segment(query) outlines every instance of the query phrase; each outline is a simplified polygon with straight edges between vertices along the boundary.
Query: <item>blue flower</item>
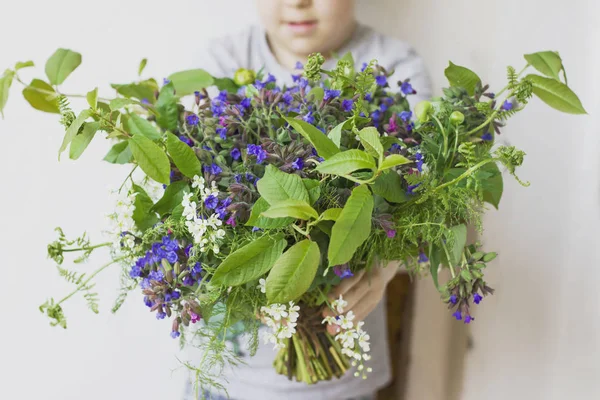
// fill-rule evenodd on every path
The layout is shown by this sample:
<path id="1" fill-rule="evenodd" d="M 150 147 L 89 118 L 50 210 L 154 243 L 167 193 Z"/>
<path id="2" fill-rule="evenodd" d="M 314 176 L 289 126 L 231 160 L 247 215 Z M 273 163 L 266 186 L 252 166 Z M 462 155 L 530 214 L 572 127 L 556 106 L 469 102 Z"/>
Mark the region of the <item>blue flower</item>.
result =
<path id="1" fill-rule="evenodd" d="M 312 114 L 312 111 L 310 111 L 305 115 L 304 115 L 302 119 L 306 122 L 310 124 L 314 124 L 315 120 Z"/>
<path id="2" fill-rule="evenodd" d="M 371 102 L 373 99 L 372 95 L 371 93 L 367 93 L 364 98 L 367 102 Z"/>
<path id="3" fill-rule="evenodd" d="M 199 121 L 199 119 L 197 115 L 195 114 L 191 114 L 186 117 L 186 121 L 188 124 L 189 125 L 193 126 L 198 125 Z"/>
<path id="4" fill-rule="evenodd" d="M 300 74 L 293 74 L 291 75 L 294 83 L 299 83 L 299 82 L 302 77 L 302 75 Z"/>
<path id="5" fill-rule="evenodd" d="M 380 105 L 380 111 L 383 112 L 387 111 L 389 107 L 387 104 L 383 103 L 381 104 Z"/>
<path id="6" fill-rule="evenodd" d="M 292 163 L 292 167 L 296 170 L 302 170 L 304 167 L 304 161 L 302 158 L 298 158 Z"/>
<path id="7" fill-rule="evenodd" d="M 247 109 L 251 106 L 251 99 L 246 97 L 239 104 L 242 108 Z"/>
<path id="8" fill-rule="evenodd" d="M 304 78 L 301 78 L 298 83 L 298 86 L 301 88 L 306 88 L 308 85 L 308 80 Z"/>
<path id="9" fill-rule="evenodd" d="M 218 175 L 222 172 L 222 168 L 216 164 L 214 163 L 209 166 L 204 166 L 203 168 L 205 172 L 208 172 L 214 175 Z"/>
<path id="10" fill-rule="evenodd" d="M 387 81 L 387 77 L 384 75 L 378 75 L 375 79 L 378 86 L 383 87 L 385 87 L 386 86 L 388 82 Z"/>
<path id="11" fill-rule="evenodd" d="M 449 302 L 453 304 L 457 304 L 457 302 L 458 300 L 456 295 L 452 294 L 449 299 Z"/>
<path id="12" fill-rule="evenodd" d="M 171 251 L 175 251 L 179 249 L 179 245 L 176 239 L 171 239 L 167 236 L 162 237 L 162 243 L 165 247 L 166 250 Z"/>
<path id="13" fill-rule="evenodd" d="M 220 136 L 221 139 L 225 140 L 226 138 L 227 128 L 225 127 L 221 127 L 216 129 L 216 133 Z"/>
<path id="14" fill-rule="evenodd" d="M 484 141 L 492 141 L 493 139 L 493 135 L 490 133 L 488 132 L 483 135 L 482 135 L 481 139 Z"/>
<path id="15" fill-rule="evenodd" d="M 189 147 L 193 147 L 194 145 L 194 144 L 193 140 L 187 137 L 182 135 L 183 136 L 179 136 L 179 138 L 182 142 L 186 143 Z"/>
<path id="16" fill-rule="evenodd" d="M 304 68 L 303 64 L 299 61 L 297 61 L 295 65 L 295 69 L 302 69 Z"/>
<path id="17" fill-rule="evenodd" d="M 164 312 L 159 312 L 156 314 L 156 318 L 160 320 L 164 319 L 166 317 L 166 313 Z"/>
<path id="18" fill-rule="evenodd" d="M 141 285 L 140 285 L 142 289 L 147 289 L 151 287 L 150 279 L 148 278 L 144 278 L 141 283 Z"/>
<path id="19" fill-rule="evenodd" d="M 282 101 L 283 100 L 285 104 L 289 105 L 292 103 L 293 99 L 293 95 L 288 91 L 289 92 L 284 93 L 282 97 Z"/>
<path id="20" fill-rule="evenodd" d="M 419 152 L 415 154 L 415 157 L 417 169 L 420 172 L 422 172 L 423 158 L 422 154 Z"/>
<path id="21" fill-rule="evenodd" d="M 422 183 L 418 183 L 414 185 L 409 185 L 407 189 L 407 194 L 414 194 L 414 190 L 420 186 L 421 184 Z"/>
<path id="22" fill-rule="evenodd" d="M 143 98 L 141 101 L 141 103 L 146 105 L 151 103 L 149 101 L 147 98 Z"/>
<path id="23" fill-rule="evenodd" d="M 150 308 L 154 306 L 154 302 L 147 296 L 144 297 L 144 302 L 146 306 Z"/>
<path id="24" fill-rule="evenodd" d="M 502 108 L 502 110 L 507 111 L 509 111 L 513 109 L 513 103 L 508 100 L 507 100 L 503 103 Z"/>
<path id="25" fill-rule="evenodd" d="M 231 157 L 235 160 L 239 160 L 241 156 L 241 153 L 239 149 L 237 148 L 233 148 L 230 153 Z M 238 176 L 237 174 L 236 176 Z M 239 183 L 238 181 L 237 183 Z"/>
<path id="26" fill-rule="evenodd" d="M 252 232 L 256 232 L 261 230 L 261 229 L 257 227 L 253 227 L 252 230 Z"/>
<path id="27" fill-rule="evenodd" d="M 403 121 L 407 122 L 411 119 L 413 114 L 412 111 L 404 111 L 400 113 L 399 112 L 399 116 Z"/>
<path id="28" fill-rule="evenodd" d="M 416 94 L 416 91 L 415 91 L 410 83 L 411 82 L 406 81 L 402 83 L 401 88 L 401 92 L 406 95 L 412 94 Z"/>
<path id="29" fill-rule="evenodd" d="M 216 208 L 218 204 L 218 197 L 212 194 L 205 199 L 204 204 L 205 205 L 207 209 L 211 209 L 211 210 Z"/>
<path id="30" fill-rule="evenodd" d="M 482 300 L 483 298 L 479 293 L 475 293 L 473 296 L 473 301 L 474 299 L 475 304 L 479 304 Z"/>
<path id="31" fill-rule="evenodd" d="M 270 73 L 269 73 L 267 77 L 267 78 L 264 83 L 267 84 L 276 82 L 276 80 L 275 76 Z"/>
<path id="32" fill-rule="evenodd" d="M 371 114 L 371 118 L 376 121 L 381 119 L 381 111 L 378 109 Z"/>
<path id="33" fill-rule="evenodd" d="M 349 112 L 352 110 L 354 102 L 352 99 L 346 99 L 342 101 L 342 107 L 345 112 Z"/>
<path id="34" fill-rule="evenodd" d="M 241 175 L 239 174 L 235 174 L 234 177 L 235 182 L 239 184 L 240 182 L 241 184 Z M 232 157 L 233 155 L 233 150 L 232 151 Z M 236 150 L 238 149 L 233 149 L 235 150 Z M 239 153 L 239 150 L 238 151 Z"/>
<path id="35" fill-rule="evenodd" d="M 167 252 L 166 257 L 167 261 L 169 261 L 169 263 L 173 264 L 178 261 L 178 256 L 176 252 L 174 251 L 169 251 L 171 252 Z"/>
<path id="36" fill-rule="evenodd" d="M 452 314 L 456 319 L 456 320 L 460 320 L 462 319 L 462 315 L 460 311 L 458 310 Z"/>
<path id="37" fill-rule="evenodd" d="M 204 145 L 203 144 L 202 149 L 203 149 L 207 151 L 211 151 L 212 149 L 211 147 Z"/>
<path id="38" fill-rule="evenodd" d="M 216 100 L 211 103 L 211 110 L 213 114 L 213 115 L 217 117 L 222 115 L 225 111 L 225 105 L 220 102 L 221 101 Z"/>
<path id="39" fill-rule="evenodd" d="M 228 92 L 225 90 L 221 91 L 220 91 L 218 96 L 215 98 L 220 101 L 225 102 L 227 101 L 227 98 Z"/>
<path id="40" fill-rule="evenodd" d="M 142 268 L 141 266 L 137 264 L 132 266 L 129 274 L 131 278 L 136 278 L 141 276 Z"/>
<path id="41" fill-rule="evenodd" d="M 159 282 L 163 280 L 164 278 L 164 273 L 160 270 L 156 270 L 158 271 L 151 271 L 148 277 L 150 280 L 159 281 Z"/>
<path id="42" fill-rule="evenodd" d="M 339 90 L 331 89 L 327 89 L 324 93 L 324 100 L 327 101 L 337 98 L 339 95 L 340 97 L 341 91 Z"/>
<path id="43" fill-rule="evenodd" d="M 421 251 L 418 258 L 418 262 L 421 263 L 425 263 L 429 261 L 428 257 L 422 252 Z"/>
<path id="44" fill-rule="evenodd" d="M 247 151 L 249 155 L 253 155 L 256 156 L 257 162 L 257 164 L 261 164 L 267 157 L 267 153 L 266 152 L 261 146 L 252 144 L 248 144 Z"/>
<path id="45" fill-rule="evenodd" d="M 171 335 L 171 337 L 175 339 L 176 338 L 180 336 L 180 332 L 178 331 L 172 331 L 170 335 Z"/>
<path id="46" fill-rule="evenodd" d="M 465 317 L 464 322 L 465 324 L 469 324 L 470 322 L 474 320 L 475 319 L 470 316 L 472 315 L 467 314 Z"/>
<path id="47" fill-rule="evenodd" d="M 163 78 L 163 85 L 166 85 L 170 83 L 170 80 L 166 78 Z"/>
<path id="48" fill-rule="evenodd" d="M 255 179 L 253 175 L 249 173 L 246 173 L 245 176 L 246 180 L 251 183 L 255 181 Z"/>
<path id="49" fill-rule="evenodd" d="M 363 63 L 361 67 L 361 72 L 364 72 L 366 69 L 368 65 L 366 62 L 363 62 Z"/>

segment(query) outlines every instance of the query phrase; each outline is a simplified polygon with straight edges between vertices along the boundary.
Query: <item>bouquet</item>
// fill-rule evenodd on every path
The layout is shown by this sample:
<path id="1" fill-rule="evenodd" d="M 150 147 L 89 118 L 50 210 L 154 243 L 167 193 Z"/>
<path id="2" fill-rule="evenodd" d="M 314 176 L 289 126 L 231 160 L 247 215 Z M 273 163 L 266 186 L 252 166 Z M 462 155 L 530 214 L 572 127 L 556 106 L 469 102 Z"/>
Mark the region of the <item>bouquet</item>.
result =
<path id="1" fill-rule="evenodd" d="M 547 51 L 526 55 L 527 65 L 519 72 L 508 66 L 508 84 L 494 94 L 472 70 L 451 63 L 445 72 L 450 85 L 441 96 L 420 103 L 411 111 L 407 98 L 416 93 L 409 80 L 390 83 L 390 73 L 373 61 L 356 69 L 350 54 L 340 58 L 334 70 L 323 70 L 324 57 L 314 53 L 290 87 L 280 86 L 272 75 L 240 68 L 232 79 L 214 77 L 202 70 L 189 70 L 172 74 L 160 84 L 152 78 L 113 86 L 115 98 L 99 98 L 97 88 L 84 95 L 89 106 L 76 114 L 59 87 L 81 62 L 81 54 L 61 48 L 45 64 L 46 80 L 36 79 L 25 85 L 18 72 L 33 62 L 18 63 L 0 78 L 0 111 L 4 108 L 12 82 L 23 82 L 25 99 L 36 109 L 58 114 L 66 132 L 58 156 L 68 149 L 70 159 L 78 159 L 99 131 L 115 142 L 104 160 L 110 163 L 131 165 L 131 171 L 116 192 L 116 206 L 110 217 L 113 227 L 111 241 L 94 246 L 85 234 L 71 241 L 58 227 L 59 239 L 48 246 L 48 254 L 57 264 L 60 275 L 75 285 L 74 291 L 59 301 L 50 299 L 39 308 L 57 325 L 67 328 L 62 304 L 75 294 L 83 294 L 94 312 L 99 312 L 92 278 L 113 264 L 123 268 L 123 287 L 113 311 L 117 310 L 130 290 L 141 290 L 145 304 L 158 320 L 170 320 L 169 335 L 184 342 L 194 342 L 206 352 L 200 365 L 187 365 L 196 372 L 198 387 L 221 384 L 210 374 L 235 361 L 239 333 L 247 333 L 252 351 L 257 350 L 259 327 L 266 324 L 265 340 L 276 348 L 274 367 L 278 373 L 308 384 L 341 376 L 354 365 L 355 376 L 368 377 L 369 336 L 342 297 L 330 299 L 330 290 L 351 275 L 398 260 L 414 276 L 428 275 L 455 318 L 469 324 L 473 319 L 470 309 L 493 291 L 484 280 L 484 271 L 497 253 L 483 251 L 480 243 L 467 243 L 467 224 L 480 228 L 486 203 L 498 208 L 503 189 L 502 168 L 526 186 L 516 175 L 516 168 L 522 165 L 525 153 L 513 146 L 496 146 L 495 139 L 507 119 L 524 109 L 534 94 L 556 110 L 576 114 L 586 113 L 577 96 L 570 90 L 559 53 Z M 81 252 L 76 262 L 84 261 L 95 248 L 110 246 L 112 260 L 94 272 L 72 271 L 62 266 L 66 252 Z M 444 283 L 438 279 L 440 269 L 447 269 L 451 277 Z M 341 328 L 336 336 L 328 333 L 326 327 L 333 324 Z M 333 316 L 322 318 L 323 309 L 331 309 Z M 147 62 L 143 60 L 139 69 L 140 76 Z M 531 67 L 539 72 L 526 74 Z"/>

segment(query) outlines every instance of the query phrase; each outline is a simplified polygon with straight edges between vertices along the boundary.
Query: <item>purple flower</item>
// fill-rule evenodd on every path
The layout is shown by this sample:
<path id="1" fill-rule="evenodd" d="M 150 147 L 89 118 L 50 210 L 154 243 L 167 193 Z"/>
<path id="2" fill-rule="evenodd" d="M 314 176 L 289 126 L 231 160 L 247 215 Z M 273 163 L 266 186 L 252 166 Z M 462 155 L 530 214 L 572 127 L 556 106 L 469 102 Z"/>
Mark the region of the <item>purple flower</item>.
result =
<path id="1" fill-rule="evenodd" d="M 216 208 L 218 204 L 218 198 L 214 195 L 211 194 L 205 199 L 204 204 L 206 208 L 211 210 Z"/>
<path id="2" fill-rule="evenodd" d="M 251 106 L 251 99 L 246 97 L 239 104 L 242 108 L 247 109 Z"/>
<path id="3" fill-rule="evenodd" d="M 201 317 L 197 314 L 192 311 L 190 311 L 188 312 L 191 318 L 191 322 L 194 323 L 198 322 L 199 321 Z"/>
<path id="4" fill-rule="evenodd" d="M 381 111 L 378 109 L 371 114 L 371 117 L 372 119 L 377 121 L 381 119 Z"/>
<path id="5" fill-rule="evenodd" d="M 380 106 L 380 111 L 383 112 L 387 111 L 389 107 L 387 104 L 383 103 Z"/>
<path id="6" fill-rule="evenodd" d="M 299 82 L 302 77 L 302 75 L 300 74 L 293 74 L 291 75 L 294 83 L 299 83 Z"/>
<path id="7" fill-rule="evenodd" d="M 368 65 L 366 62 L 363 62 L 363 63 L 361 67 L 361 72 L 364 72 L 366 69 Z"/>
<path id="8" fill-rule="evenodd" d="M 228 94 L 226 90 L 222 90 L 224 91 L 220 91 L 219 94 L 216 98 L 216 99 L 220 101 L 225 102 L 227 101 L 227 96 Z"/>
<path id="9" fill-rule="evenodd" d="M 208 172 L 213 175 L 218 175 L 222 172 L 222 168 L 216 164 L 214 163 L 209 166 L 204 165 L 203 170 L 206 172 Z"/>
<path id="10" fill-rule="evenodd" d="M 493 139 L 493 137 L 491 133 L 488 132 L 483 135 L 482 135 L 481 139 L 484 141 L 492 141 Z"/>
<path id="11" fill-rule="evenodd" d="M 257 227 L 253 227 L 252 230 L 252 232 L 256 232 L 261 230 L 261 229 Z"/>
<path id="12" fill-rule="evenodd" d="M 159 281 L 159 282 L 163 280 L 164 278 L 164 273 L 160 270 L 156 271 L 151 271 L 148 277 L 150 280 Z"/>
<path id="13" fill-rule="evenodd" d="M 141 103 L 146 105 L 150 104 L 149 100 L 147 98 L 143 98 L 141 101 Z"/>
<path id="14" fill-rule="evenodd" d="M 227 128 L 225 127 L 221 127 L 216 129 L 216 133 L 220 136 L 221 139 L 225 140 L 226 138 Z"/>
<path id="15" fill-rule="evenodd" d="M 355 276 L 354 275 L 350 269 L 349 269 L 347 264 L 342 264 L 344 265 L 338 265 L 334 267 L 334 272 L 339 278 L 343 279 Z"/>
<path id="16" fill-rule="evenodd" d="M 513 103 L 508 100 L 507 100 L 503 103 L 502 108 L 502 110 L 507 111 L 509 111 L 513 109 Z"/>
<path id="17" fill-rule="evenodd" d="M 345 112 L 349 112 L 352 110 L 354 102 L 352 99 L 346 99 L 342 101 L 342 107 Z"/>
<path id="18" fill-rule="evenodd" d="M 365 96 L 365 98 L 364 98 L 367 102 L 371 102 L 373 99 L 372 95 L 371 93 L 367 93 Z"/>
<path id="19" fill-rule="evenodd" d="M 418 258 L 418 262 L 421 263 L 425 263 L 429 261 L 428 257 L 422 252 L 421 251 Z"/>
<path id="20" fill-rule="evenodd" d="M 170 80 L 166 78 L 163 78 L 163 85 L 166 85 L 170 83 Z"/>
<path id="21" fill-rule="evenodd" d="M 148 278 L 144 278 L 142 281 L 141 285 L 140 285 L 142 289 L 147 289 L 151 287 L 150 279 Z"/>
<path id="22" fill-rule="evenodd" d="M 183 136 L 179 136 L 179 138 L 182 142 L 186 143 L 189 147 L 193 147 L 194 145 L 194 144 L 193 140 L 187 137 L 182 135 Z"/>
<path id="23" fill-rule="evenodd" d="M 175 251 L 179 249 L 179 245 L 176 239 L 170 239 L 169 236 L 164 236 L 162 239 L 162 243 L 166 250 L 169 251 Z"/>
<path id="24" fill-rule="evenodd" d="M 298 83 L 298 86 L 301 88 L 306 88 L 308 85 L 308 80 L 304 78 L 301 78 Z"/>
<path id="25" fill-rule="evenodd" d="M 154 306 L 154 302 L 147 296 L 144 297 L 144 302 L 146 306 L 150 308 Z"/>
<path id="26" fill-rule="evenodd" d="M 172 300 L 178 300 L 181 296 L 180 292 L 176 291 L 173 291 L 171 294 Z"/>
<path id="27" fill-rule="evenodd" d="M 396 231 L 391 229 L 386 231 L 386 234 L 388 238 L 394 238 L 396 235 Z"/>
<path id="28" fill-rule="evenodd" d="M 141 266 L 137 264 L 132 266 L 129 274 L 131 278 L 136 278 L 141 276 L 142 268 Z"/>
<path id="29" fill-rule="evenodd" d="M 413 88 L 411 84 L 407 81 L 406 81 L 402 83 L 401 88 L 401 92 L 406 95 L 415 94 L 416 94 L 416 92 Z"/>
<path id="30" fill-rule="evenodd" d="M 239 184 L 240 182 L 241 184 L 241 175 L 239 174 L 235 174 L 234 177 L 235 182 Z M 232 151 L 232 158 L 233 156 L 233 150 Z M 233 149 L 235 150 L 236 150 L 238 149 Z M 239 150 L 238 151 L 239 153 Z"/>
<path id="31" fill-rule="evenodd" d="M 275 76 L 270 73 L 269 73 L 267 77 L 267 78 L 264 83 L 267 84 L 276 82 L 276 80 Z"/>
<path id="32" fill-rule="evenodd" d="M 256 156 L 257 164 L 261 164 L 267 157 L 267 153 L 266 152 L 261 146 L 252 144 L 249 144 L 247 148 L 247 154 Z"/>
<path id="33" fill-rule="evenodd" d="M 407 194 L 414 194 L 414 190 L 420 186 L 422 184 L 420 183 L 413 185 L 409 185 L 407 189 Z"/>
<path id="34" fill-rule="evenodd" d="M 399 112 L 399 116 L 403 121 L 408 122 L 411 118 L 413 114 L 411 111 L 404 111 L 400 113 Z"/>
<path id="35" fill-rule="evenodd" d="M 475 304 L 479 304 L 482 300 L 483 298 L 479 293 L 475 293 L 473 296 L 473 301 L 474 299 Z"/>
<path id="36" fill-rule="evenodd" d="M 235 216 L 233 215 L 231 215 L 226 222 L 226 224 L 231 226 L 234 227 L 236 226 Z"/>
<path id="37" fill-rule="evenodd" d="M 388 82 L 387 81 L 387 77 L 384 75 L 378 75 L 376 78 L 376 82 L 378 86 L 383 87 L 385 87 L 386 86 Z"/>
<path id="38" fill-rule="evenodd" d="M 246 180 L 249 182 L 253 183 L 255 181 L 255 177 L 251 174 L 250 173 L 246 173 L 245 176 Z"/>
<path id="39" fill-rule="evenodd" d="M 211 110 L 213 114 L 213 116 L 218 117 L 220 117 L 225 111 L 225 105 L 221 102 L 217 100 L 214 100 L 211 104 Z"/>
<path id="40" fill-rule="evenodd" d="M 449 302 L 453 304 L 457 304 L 457 302 L 458 300 L 456 295 L 452 294 L 449 299 Z"/>
<path id="41" fill-rule="evenodd" d="M 186 117 L 186 121 L 188 124 L 189 125 L 194 126 L 198 125 L 199 121 L 199 119 L 197 115 L 195 114 L 191 114 Z"/>
<path id="42" fill-rule="evenodd" d="M 462 319 L 462 315 L 460 311 L 458 310 L 452 314 L 456 319 L 456 320 L 460 320 Z"/>
<path id="43" fill-rule="evenodd" d="M 290 105 L 292 103 L 293 99 L 293 95 L 289 92 L 285 92 L 282 97 L 282 99 L 286 105 Z"/>
<path id="44" fill-rule="evenodd" d="M 230 153 L 231 157 L 235 160 L 239 160 L 241 156 L 241 153 L 239 149 L 237 148 L 233 148 Z M 235 175 L 238 176 L 240 175 Z M 238 181 L 237 183 L 239 183 Z"/>
<path id="45" fill-rule="evenodd" d="M 161 320 L 165 318 L 166 317 L 166 313 L 164 312 L 157 312 L 156 317 L 157 319 Z"/>
<path id="46" fill-rule="evenodd" d="M 465 317 L 464 322 L 465 324 L 469 324 L 470 322 L 474 320 L 474 318 L 472 318 L 468 313 Z"/>
<path id="47" fill-rule="evenodd" d="M 172 331 L 171 334 L 170 334 L 173 339 L 174 339 L 180 336 L 180 332 L 178 331 Z"/>
<path id="48" fill-rule="evenodd" d="M 292 163 L 292 167 L 296 170 L 302 170 L 304 167 L 304 161 L 302 158 L 298 158 Z"/>
<path id="49" fill-rule="evenodd" d="M 326 89 L 324 95 L 324 100 L 327 101 L 332 100 L 340 96 L 341 92 L 340 90 L 328 89 Z"/>
<path id="50" fill-rule="evenodd" d="M 422 154 L 419 152 L 415 154 L 415 157 L 417 169 L 420 172 L 422 172 L 423 158 Z"/>
<path id="51" fill-rule="evenodd" d="M 304 115 L 302 119 L 306 122 L 310 124 L 314 124 L 315 120 L 312 114 L 312 111 L 310 111 L 305 115 Z"/>
<path id="52" fill-rule="evenodd" d="M 304 68 L 303 64 L 299 61 L 297 61 L 295 65 L 295 69 L 302 69 Z"/>
<path id="53" fill-rule="evenodd" d="M 169 263 L 173 264 L 178 261 L 178 257 L 176 252 L 174 251 L 169 251 L 171 252 L 167 252 L 166 257 L 167 261 L 169 261 Z"/>

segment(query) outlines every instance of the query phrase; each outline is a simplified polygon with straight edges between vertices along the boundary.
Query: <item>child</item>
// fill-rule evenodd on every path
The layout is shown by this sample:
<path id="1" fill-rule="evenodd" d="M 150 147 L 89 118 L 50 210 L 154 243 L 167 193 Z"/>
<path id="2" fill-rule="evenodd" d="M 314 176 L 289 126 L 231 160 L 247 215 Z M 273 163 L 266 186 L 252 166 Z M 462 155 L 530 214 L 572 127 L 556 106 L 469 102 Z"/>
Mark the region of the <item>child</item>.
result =
<path id="1" fill-rule="evenodd" d="M 353 0 L 257 0 L 257 6 L 263 27 L 251 27 L 236 35 L 213 41 L 207 50 L 198 52 L 198 61 L 195 66 L 203 68 L 218 77 L 231 77 L 238 68 L 261 69 L 274 75 L 280 84 L 292 84 L 292 73 L 297 73 L 297 62 L 304 62 L 310 53 L 321 52 L 328 60 L 323 68 L 331 68 L 335 63 L 334 54 L 342 56 L 348 52 L 352 53 L 357 66 L 375 59 L 389 71 L 396 71 L 389 82 L 395 86 L 395 82 L 409 78 L 413 88 L 418 91 L 418 95 L 410 97 L 411 105 L 430 96 L 430 84 L 423 62 L 409 45 L 377 33 L 369 28 L 358 24 L 355 18 L 355 5 Z M 368 277 L 360 274 L 344 280 L 331 296 L 342 294 L 356 316 L 356 321 L 365 319 L 365 327 L 371 338 L 371 366 L 374 370 L 366 380 L 354 377 L 351 371 L 340 379 L 311 385 L 290 381 L 285 376 L 277 375 L 272 365 L 275 354 L 270 346 L 260 346 L 255 357 L 242 357 L 247 364 L 231 369 L 227 369 L 226 384 L 231 399 L 240 400 L 371 399 L 379 388 L 386 386 L 391 378 L 391 372 L 386 333 L 386 318 L 383 298 L 387 284 L 397 272 L 397 266 L 391 265 L 386 268 L 374 268 Z M 191 400 L 193 391 L 190 384 L 188 393 Z M 209 398 L 222 398 L 213 393 Z"/>

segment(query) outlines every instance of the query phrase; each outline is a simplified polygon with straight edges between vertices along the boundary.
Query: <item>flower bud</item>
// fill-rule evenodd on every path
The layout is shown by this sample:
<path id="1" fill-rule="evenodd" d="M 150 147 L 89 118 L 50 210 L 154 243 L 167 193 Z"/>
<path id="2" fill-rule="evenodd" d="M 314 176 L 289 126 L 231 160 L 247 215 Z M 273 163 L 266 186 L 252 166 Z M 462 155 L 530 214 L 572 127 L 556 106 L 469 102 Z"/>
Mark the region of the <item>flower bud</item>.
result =
<path id="1" fill-rule="evenodd" d="M 433 113 L 433 108 L 432 104 L 428 101 L 420 101 L 415 107 L 415 114 L 418 120 L 422 123 L 429 121 L 430 117 Z"/>
<path id="2" fill-rule="evenodd" d="M 250 84 L 254 82 L 256 78 L 256 75 L 254 71 L 249 69 L 240 68 L 235 72 L 233 81 L 239 86 L 242 86 Z"/>
<path id="3" fill-rule="evenodd" d="M 456 126 L 461 125 L 464 121 L 465 118 L 463 113 L 462 113 L 458 111 L 454 111 L 450 116 L 450 120 L 451 124 Z"/>

